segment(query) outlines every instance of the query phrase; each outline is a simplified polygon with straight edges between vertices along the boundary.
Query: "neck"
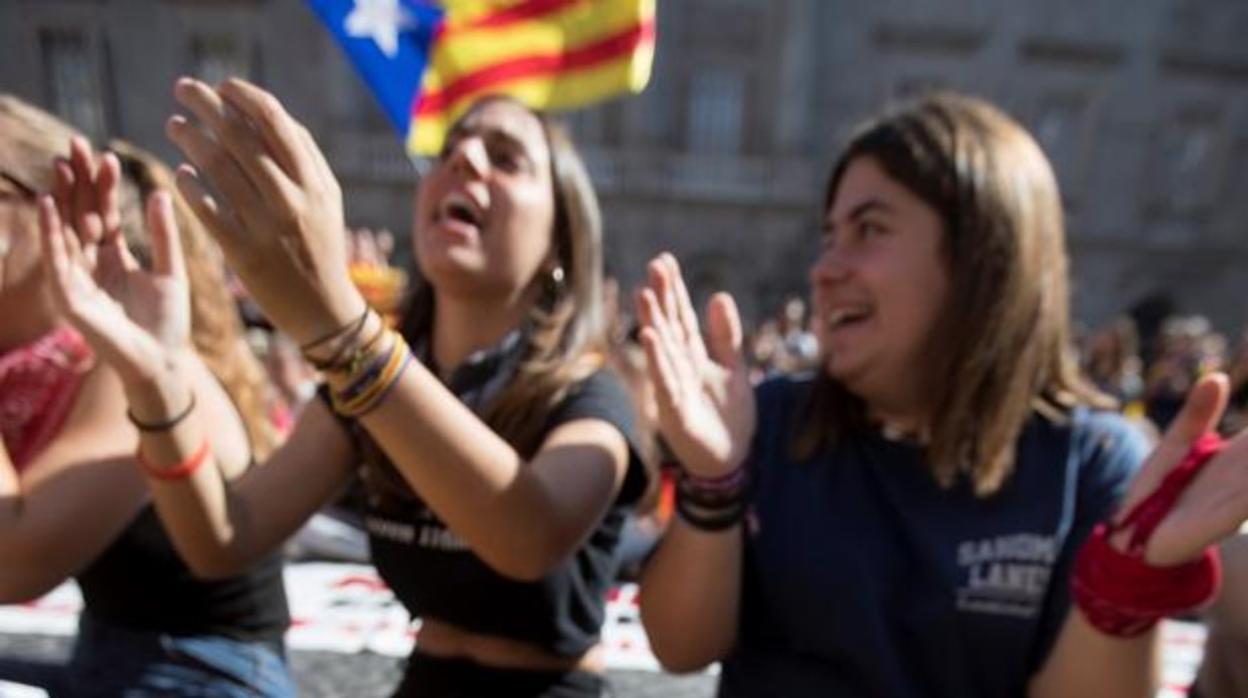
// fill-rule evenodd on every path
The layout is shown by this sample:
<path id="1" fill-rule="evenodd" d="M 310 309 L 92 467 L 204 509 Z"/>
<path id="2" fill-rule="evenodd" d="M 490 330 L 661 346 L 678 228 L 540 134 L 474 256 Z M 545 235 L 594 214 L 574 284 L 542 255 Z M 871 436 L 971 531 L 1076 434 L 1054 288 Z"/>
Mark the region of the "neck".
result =
<path id="1" fill-rule="evenodd" d="M 0 299 L 0 316 L 6 319 L 0 325 L 0 353 L 7 352 L 27 344 L 52 331 L 61 324 L 51 301 L 38 285 L 25 291 L 6 291 Z"/>
<path id="2" fill-rule="evenodd" d="M 880 424 L 886 432 L 913 437 L 926 443 L 930 428 L 928 408 L 918 395 L 910 391 L 897 390 L 895 394 L 880 394 L 865 398 L 867 413 L 872 421 Z"/>
<path id="3" fill-rule="evenodd" d="M 444 293 L 435 294 L 435 308 L 432 332 L 432 355 L 442 375 L 447 376 L 473 353 L 496 346 L 513 330 L 520 326 L 529 311 L 529 304 L 525 298 L 516 298 L 511 302 L 500 304 L 494 299 L 483 300 L 456 298 Z"/>

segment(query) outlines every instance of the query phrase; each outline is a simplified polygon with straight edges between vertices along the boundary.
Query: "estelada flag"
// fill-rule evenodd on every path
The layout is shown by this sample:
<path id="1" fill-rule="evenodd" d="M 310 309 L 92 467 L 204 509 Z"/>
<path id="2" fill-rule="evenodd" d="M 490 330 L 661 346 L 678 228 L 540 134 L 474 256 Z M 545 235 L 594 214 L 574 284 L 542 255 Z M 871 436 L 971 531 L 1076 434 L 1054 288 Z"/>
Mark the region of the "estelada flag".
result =
<path id="1" fill-rule="evenodd" d="M 563 110 L 587 105 L 619 94 L 640 92 L 648 81 L 653 60 L 655 33 L 655 0 L 362 0 L 308 0 L 373 90 L 412 154 L 426 155 L 438 152 L 447 128 L 478 99 L 489 94 L 507 94 L 539 110 Z"/>

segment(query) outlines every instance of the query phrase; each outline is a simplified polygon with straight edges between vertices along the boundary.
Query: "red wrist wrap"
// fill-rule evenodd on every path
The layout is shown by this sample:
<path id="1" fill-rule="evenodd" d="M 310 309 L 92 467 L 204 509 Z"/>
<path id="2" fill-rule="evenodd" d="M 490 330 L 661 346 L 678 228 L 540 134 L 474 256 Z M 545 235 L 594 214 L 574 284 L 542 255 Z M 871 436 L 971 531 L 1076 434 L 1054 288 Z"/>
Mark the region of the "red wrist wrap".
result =
<path id="1" fill-rule="evenodd" d="M 1206 604 L 1216 596 L 1221 583 L 1221 565 L 1216 546 L 1210 546 L 1195 560 L 1175 566 L 1159 567 L 1148 564 L 1144 558 L 1145 547 L 1154 530 L 1171 510 L 1184 490 L 1188 487 L 1206 463 L 1221 450 L 1224 444 L 1216 434 L 1207 434 L 1199 439 L 1178 466 L 1167 475 L 1157 490 L 1141 502 L 1118 524 L 1109 522 L 1098 525 L 1077 555 L 1072 586 L 1075 602 L 1092 625 L 1107 634 L 1120 637 L 1133 637 L 1148 631 L 1161 618 Z M 1118 551 L 1108 541 L 1117 530 L 1133 527 L 1126 552 Z"/>

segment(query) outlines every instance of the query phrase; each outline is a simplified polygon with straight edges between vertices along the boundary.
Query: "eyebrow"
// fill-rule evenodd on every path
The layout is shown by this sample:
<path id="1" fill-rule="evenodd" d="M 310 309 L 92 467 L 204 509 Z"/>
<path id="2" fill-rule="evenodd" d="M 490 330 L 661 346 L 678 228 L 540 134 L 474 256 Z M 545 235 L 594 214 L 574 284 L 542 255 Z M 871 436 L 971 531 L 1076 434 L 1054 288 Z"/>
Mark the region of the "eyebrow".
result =
<path id="1" fill-rule="evenodd" d="M 847 220 L 852 221 L 856 220 L 869 213 L 877 211 L 884 213 L 891 213 L 894 209 L 888 203 L 876 198 L 871 198 L 854 206 L 846 217 Z M 836 226 L 830 215 L 825 218 L 824 230 L 831 230 Z"/>
<path id="2" fill-rule="evenodd" d="M 34 199 L 38 197 L 38 192 L 33 188 L 12 174 L 4 170 L 0 170 L 0 178 L 9 183 L 16 188 L 21 195 L 27 198 Z"/>

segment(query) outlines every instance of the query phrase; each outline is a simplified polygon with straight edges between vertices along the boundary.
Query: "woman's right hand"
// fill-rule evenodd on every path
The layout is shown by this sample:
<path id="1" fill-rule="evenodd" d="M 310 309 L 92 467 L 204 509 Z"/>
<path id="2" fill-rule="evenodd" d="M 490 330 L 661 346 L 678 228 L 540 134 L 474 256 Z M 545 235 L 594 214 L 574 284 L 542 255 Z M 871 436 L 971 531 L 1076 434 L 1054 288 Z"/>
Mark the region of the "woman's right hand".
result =
<path id="1" fill-rule="evenodd" d="M 756 427 L 756 406 L 742 351 L 742 328 L 733 297 L 724 293 L 715 294 L 708 303 L 709 347 L 704 343 L 695 313 L 675 256 L 665 252 L 650 262 L 648 284 L 638 291 L 636 301 L 641 328 L 641 339 L 647 355 L 650 378 L 654 383 L 659 411 L 659 430 L 685 469 L 698 476 L 713 477 L 726 474 L 743 463 Z"/>

